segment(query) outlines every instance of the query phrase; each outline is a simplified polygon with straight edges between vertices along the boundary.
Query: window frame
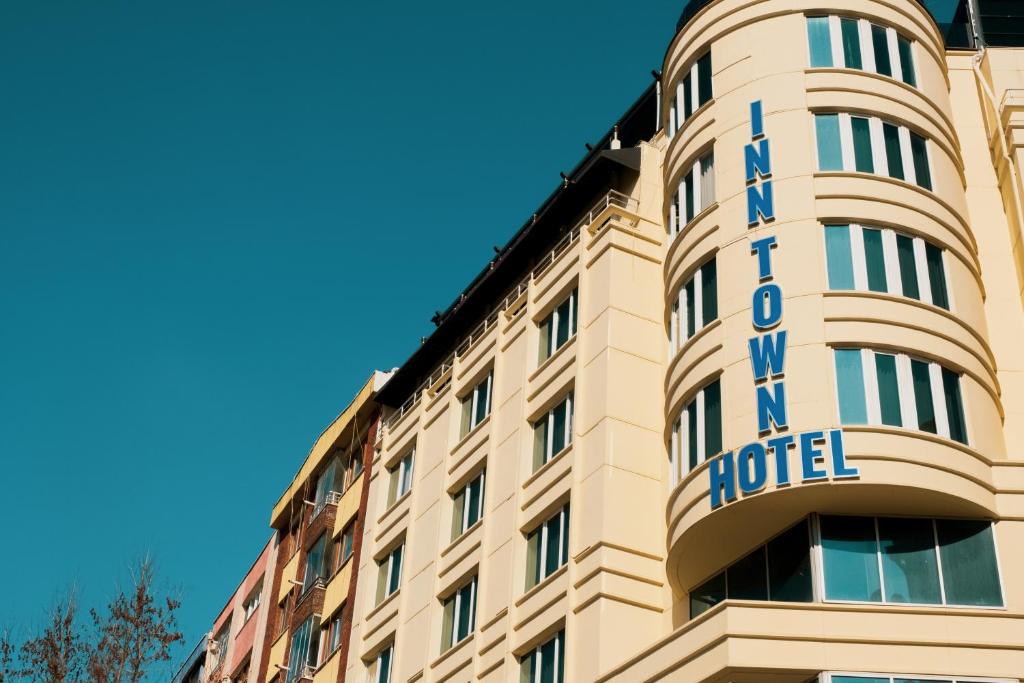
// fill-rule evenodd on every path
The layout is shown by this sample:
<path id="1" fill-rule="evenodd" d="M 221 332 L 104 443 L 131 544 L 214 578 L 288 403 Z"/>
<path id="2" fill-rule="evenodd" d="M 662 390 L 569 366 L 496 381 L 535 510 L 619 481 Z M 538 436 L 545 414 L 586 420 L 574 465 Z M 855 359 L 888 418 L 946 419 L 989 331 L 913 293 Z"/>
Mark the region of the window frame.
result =
<path id="1" fill-rule="evenodd" d="M 813 513 L 812 530 L 813 539 L 812 552 L 816 557 L 816 568 L 814 577 L 817 601 L 823 604 L 873 605 L 918 608 L 949 609 L 961 610 L 972 609 L 1007 611 L 1006 593 L 996 529 L 996 521 L 990 519 L 959 517 L 933 517 L 909 515 L 866 515 L 829 513 L 825 516 L 838 517 L 849 517 L 872 520 L 875 533 L 875 551 L 879 575 L 880 600 L 853 600 L 828 598 L 825 583 L 825 568 L 821 529 L 821 513 Z M 942 603 L 889 602 L 886 598 L 886 592 L 878 520 L 884 518 L 923 520 L 931 521 L 940 594 Z M 1002 604 L 998 605 L 967 605 L 947 602 L 942 565 L 942 558 L 938 541 L 938 521 L 951 521 L 988 522 L 993 544 L 994 560 Z"/>
<path id="2" fill-rule="evenodd" d="M 813 69 L 846 69 L 866 72 L 896 81 L 915 89 L 919 89 L 919 80 L 916 41 L 891 26 L 861 17 L 840 14 L 805 13 L 805 20 L 807 43 L 807 65 Z M 810 19 L 826 19 L 831 59 L 831 65 L 813 65 L 814 57 L 810 28 Z M 843 19 L 856 21 L 861 61 L 861 66 L 847 66 L 843 48 L 841 23 Z M 876 27 L 886 31 L 886 50 L 889 61 L 891 74 L 882 73 L 877 67 L 872 30 Z M 900 38 L 907 42 L 910 65 L 910 81 L 904 77 L 907 72 L 903 64 L 903 56 L 900 50 Z"/>
<path id="3" fill-rule="evenodd" d="M 691 471 L 698 469 L 703 463 L 718 454 L 707 454 L 707 437 L 706 390 L 716 383 L 718 384 L 719 410 L 718 438 L 724 445 L 724 423 L 722 412 L 723 403 L 722 394 L 721 377 L 717 377 L 700 387 L 684 400 L 672 424 L 669 446 L 669 481 L 671 490 L 687 477 Z M 694 446 L 697 450 L 696 462 L 691 466 L 691 459 L 688 450 L 690 443 L 689 435 L 690 423 L 689 415 L 690 405 L 696 413 L 695 422 L 697 430 Z M 687 418 L 684 423 L 684 414 Z"/>
<path id="4" fill-rule="evenodd" d="M 565 346 L 576 336 L 578 329 L 578 286 L 574 286 L 570 293 L 553 306 L 549 313 L 541 320 L 538 326 L 540 331 L 539 358 L 539 364 L 542 365 L 560 349 Z M 558 328 L 561 321 L 561 307 L 568 302 L 568 311 L 569 327 L 568 334 L 563 342 L 558 343 Z"/>
<path id="5" fill-rule="evenodd" d="M 929 434 L 971 447 L 971 422 L 967 403 L 963 398 L 962 380 L 964 373 L 953 370 L 941 363 L 904 351 L 863 346 L 831 345 L 833 353 L 834 406 L 839 423 L 845 426 L 863 425 L 902 429 Z M 860 351 L 861 385 L 864 391 L 866 422 L 843 422 L 842 413 L 839 368 L 836 360 L 838 351 Z M 878 354 L 896 357 L 896 372 L 901 425 L 889 425 L 883 422 L 880 391 L 877 384 L 876 358 Z M 933 416 L 937 431 L 933 432 L 921 428 L 916 403 L 917 397 L 912 374 L 914 361 L 925 363 L 928 367 Z M 947 411 L 945 387 L 942 374 L 944 370 L 953 373 L 957 378 L 963 422 L 964 441 L 954 438 L 951 433 L 951 421 Z"/>
<path id="6" fill-rule="evenodd" d="M 564 625 L 550 637 L 541 642 L 520 658 L 520 683 L 540 683 L 541 679 L 543 662 L 543 647 L 554 641 L 554 683 L 564 683 L 565 679 L 565 627 Z"/>
<path id="7" fill-rule="evenodd" d="M 688 67 L 680 71 L 678 77 L 670 90 L 673 94 L 670 103 L 667 135 L 670 140 L 683 128 L 684 124 L 714 100 L 714 78 L 712 52 L 711 46 L 709 45 L 689 63 Z M 702 63 L 707 63 L 707 81 L 709 92 L 703 94 L 701 86 Z M 691 111 L 687 113 L 687 102 Z"/>
<path id="8" fill-rule="evenodd" d="M 476 383 L 468 393 L 460 399 L 462 408 L 462 423 L 460 429 L 461 436 L 465 437 L 487 420 L 491 413 L 492 406 L 493 380 L 494 372 L 492 367 L 480 381 Z M 484 387 L 484 414 L 477 418 L 480 399 L 481 387 Z"/>
<path id="9" fill-rule="evenodd" d="M 457 585 L 449 595 L 442 600 L 442 630 L 441 653 L 444 653 L 472 637 L 476 630 L 476 619 L 479 573 L 474 573 L 470 579 Z M 465 636 L 459 639 L 458 635 L 461 625 L 463 590 L 469 586 L 469 623 Z"/>
<path id="10" fill-rule="evenodd" d="M 402 577 L 405 562 L 404 553 L 405 540 L 404 539 L 389 550 L 380 558 L 376 560 L 378 571 L 378 583 L 376 593 L 375 605 L 379 605 L 386 601 L 401 589 Z M 398 568 L 395 570 L 396 556 Z M 395 588 L 390 588 L 393 583 Z"/>
<path id="11" fill-rule="evenodd" d="M 416 447 L 414 443 L 388 470 L 389 484 L 385 509 L 389 509 L 411 491 L 415 466 Z"/>
<path id="12" fill-rule="evenodd" d="M 882 234 L 883 256 L 883 266 L 886 276 L 886 290 L 881 293 L 913 300 L 949 312 L 956 312 L 954 295 L 950 285 L 948 249 L 918 235 L 893 228 L 870 224 L 851 222 L 847 223 L 822 223 L 822 240 L 826 269 L 826 283 L 829 291 L 838 292 L 854 291 L 871 292 L 868 281 L 868 266 L 863 240 L 863 230 L 879 230 Z M 853 289 L 833 286 L 830 274 L 831 259 L 828 248 L 828 233 L 830 229 L 846 228 L 849 239 Z M 898 241 L 900 237 L 911 239 L 915 271 L 915 278 L 920 295 L 915 298 L 904 293 L 901 266 L 898 249 Z M 939 251 L 943 276 L 942 286 L 948 307 L 935 303 L 933 294 L 935 287 L 928 267 L 927 252 L 929 246 Z"/>
<path id="13" fill-rule="evenodd" d="M 715 162 L 714 146 L 712 142 L 710 145 L 696 153 L 689 163 L 684 164 L 676 185 L 676 190 L 669 199 L 669 214 L 666 225 L 670 238 L 674 238 L 686 231 L 693 221 L 717 202 L 717 182 L 716 178 L 717 168 Z M 692 192 L 692 215 L 688 215 L 686 204 L 687 193 Z M 708 176 L 709 182 L 705 183 L 702 172 L 706 161 L 710 166 Z M 706 204 L 702 201 L 708 193 Z"/>
<path id="14" fill-rule="evenodd" d="M 395 643 L 392 641 L 378 651 L 371 661 L 368 667 L 368 683 L 390 683 L 392 675 L 393 669 L 395 650 Z M 388 656 L 386 667 L 381 667 L 381 661 L 386 652 Z"/>
<path id="15" fill-rule="evenodd" d="M 477 474 L 470 479 L 452 495 L 453 509 L 452 542 L 460 538 L 472 527 L 484 518 L 484 505 L 486 490 L 486 468 L 481 468 Z M 469 521 L 471 506 L 468 504 L 472 490 L 471 486 L 479 480 L 479 491 L 477 505 L 477 515 L 475 520 Z M 458 498 L 463 497 L 460 515 Z"/>
<path id="16" fill-rule="evenodd" d="M 935 176 L 932 146 L 936 145 L 931 139 L 907 126 L 873 114 L 825 109 L 811 111 L 814 121 L 812 127 L 815 141 L 816 173 L 861 173 L 878 176 L 907 183 L 929 192 L 935 193 L 934 180 Z M 836 116 L 838 123 L 841 169 L 822 169 L 822 149 L 818 131 L 818 117 Z M 858 171 L 856 167 L 853 119 L 867 120 L 869 133 L 873 167 L 873 171 Z M 888 154 L 885 150 L 884 125 L 894 126 L 898 132 L 903 178 L 898 178 L 889 174 Z M 912 148 L 912 135 L 923 141 L 928 173 L 928 185 L 922 185 L 919 180 Z"/>
<path id="17" fill-rule="evenodd" d="M 533 467 L 531 472 L 536 472 L 571 447 L 574 441 L 573 434 L 575 419 L 575 393 L 574 388 L 569 390 L 566 394 L 539 419 L 532 425 L 534 432 Z M 557 449 L 554 440 L 556 413 L 561 410 L 565 410 L 563 442 Z M 540 443 L 543 438 L 543 444 Z"/>
<path id="18" fill-rule="evenodd" d="M 545 518 L 526 533 L 527 543 L 527 565 L 526 588 L 527 592 L 542 584 L 561 569 L 568 565 L 571 554 L 571 550 L 569 546 L 569 536 L 571 517 L 570 503 L 567 501 L 562 505 L 551 515 Z M 550 568 L 546 567 L 547 552 L 550 541 L 549 523 L 558 518 L 559 536 L 558 556 L 555 566 Z M 530 546 L 536 542 L 535 556 L 536 562 L 535 572 L 531 572 L 530 554 L 534 551 Z"/>
<path id="19" fill-rule="evenodd" d="M 677 295 L 670 308 L 670 325 L 669 329 L 670 357 L 673 357 L 685 348 L 689 341 L 699 335 L 702 330 L 719 320 L 718 301 L 717 255 L 713 255 L 694 268 L 690 275 L 678 288 Z M 716 274 L 712 282 L 714 286 L 716 303 L 714 317 L 705 321 L 704 298 L 705 289 L 709 284 L 705 282 L 708 265 Z M 694 309 L 694 331 L 692 335 L 688 334 L 689 304 L 688 289 L 692 282 L 693 287 Z"/>

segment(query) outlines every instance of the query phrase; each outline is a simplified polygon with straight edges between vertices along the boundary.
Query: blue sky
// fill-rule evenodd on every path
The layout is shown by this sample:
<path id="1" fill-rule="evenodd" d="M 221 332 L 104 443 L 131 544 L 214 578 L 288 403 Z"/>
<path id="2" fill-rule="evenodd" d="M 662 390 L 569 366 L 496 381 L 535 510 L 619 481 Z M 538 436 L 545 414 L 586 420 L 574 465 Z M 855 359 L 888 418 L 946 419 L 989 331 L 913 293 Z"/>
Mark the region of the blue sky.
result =
<path id="1" fill-rule="evenodd" d="M 183 595 L 179 622 L 190 643 L 206 629 L 269 535 L 269 510 L 318 435 L 373 369 L 399 365 L 431 329 L 430 315 L 448 304 L 559 182 L 559 171 L 570 169 L 649 83 L 671 37 L 681 1 L 623 4 L 601 0 L 411 3 L 108 0 L 101 2 L 3 0 L 0 4 L 0 452 L 5 526 L 0 624 L 30 627 L 59 592 L 76 583 L 86 605 L 104 602 L 133 559 L 151 552 L 165 581 Z"/>

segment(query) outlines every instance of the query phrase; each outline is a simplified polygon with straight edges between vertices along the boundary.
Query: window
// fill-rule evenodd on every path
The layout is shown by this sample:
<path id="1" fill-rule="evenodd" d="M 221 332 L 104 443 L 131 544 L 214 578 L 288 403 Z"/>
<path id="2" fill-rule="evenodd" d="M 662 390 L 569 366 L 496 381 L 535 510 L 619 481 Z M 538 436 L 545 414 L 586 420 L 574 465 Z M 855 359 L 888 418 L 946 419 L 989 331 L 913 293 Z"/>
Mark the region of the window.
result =
<path id="1" fill-rule="evenodd" d="M 475 621 L 477 586 L 477 576 L 474 575 L 471 580 L 459 587 L 451 596 L 444 600 L 441 652 L 445 651 L 467 638 L 475 630 Z"/>
<path id="2" fill-rule="evenodd" d="M 409 491 L 411 487 L 415 452 L 415 448 L 413 448 L 394 466 L 388 470 L 389 474 L 389 486 L 387 502 L 388 508 Z"/>
<path id="3" fill-rule="evenodd" d="M 255 587 L 243 603 L 244 620 L 247 620 L 256 612 L 260 605 L 262 600 L 263 587 L 264 577 L 261 576 L 257 581 Z"/>
<path id="4" fill-rule="evenodd" d="M 288 618 L 287 620 L 292 593 L 289 591 L 286 595 L 283 600 L 280 601 L 277 607 L 276 621 L 277 629 L 277 635 L 279 636 L 284 633 L 288 626 Z"/>
<path id="5" fill-rule="evenodd" d="M 574 396 L 572 391 L 567 396 L 543 416 L 534 425 L 534 446 L 533 469 L 535 471 L 554 458 L 572 443 Z"/>
<path id="6" fill-rule="evenodd" d="M 577 329 L 578 307 L 578 290 L 574 289 L 569 296 L 556 307 L 540 324 L 540 363 L 552 355 L 575 335 Z"/>
<path id="7" fill-rule="evenodd" d="M 833 290 L 853 290 L 885 292 L 918 300 L 949 310 L 950 302 L 946 279 L 943 250 L 919 237 L 914 237 L 885 228 L 874 228 L 851 224 L 825 226 L 825 239 L 829 288 Z"/>
<path id="8" fill-rule="evenodd" d="M 669 213 L 668 227 L 670 235 L 674 236 L 681 232 L 686 225 L 715 201 L 714 155 L 712 149 L 694 161 L 692 167 L 688 168 L 680 181 L 677 192 L 673 195 Z"/>
<path id="9" fill-rule="evenodd" d="M 378 561 L 378 578 L 376 594 L 377 605 L 397 591 L 400 586 L 401 576 L 401 570 L 404 547 L 404 543 L 399 545 Z"/>
<path id="10" fill-rule="evenodd" d="M 319 639 L 321 647 L 319 662 L 323 662 L 340 647 L 341 643 L 342 619 L 342 608 L 337 611 L 333 617 L 322 625 Z"/>
<path id="11" fill-rule="evenodd" d="M 355 521 L 348 524 L 343 530 L 339 544 L 340 548 L 339 559 L 336 570 L 348 560 L 352 556 L 354 549 Z"/>
<path id="12" fill-rule="evenodd" d="M 466 435 L 482 422 L 490 413 L 493 374 L 492 370 L 462 401 L 462 418 L 461 435 Z"/>
<path id="13" fill-rule="evenodd" d="M 701 266 L 686 283 L 680 287 L 676 301 L 672 305 L 670 321 L 670 342 L 673 352 L 677 351 L 698 331 L 718 318 L 717 291 L 717 277 L 716 262 L 713 258 Z"/>
<path id="14" fill-rule="evenodd" d="M 310 521 L 315 518 L 332 499 L 331 493 L 341 493 L 344 489 L 344 470 L 337 457 L 333 457 L 320 475 L 317 480 L 314 498 L 314 506 Z"/>
<path id="15" fill-rule="evenodd" d="M 690 471 L 709 458 L 719 453 L 722 449 L 721 392 L 719 380 L 715 380 L 697 392 L 683 408 L 673 425 L 670 448 L 670 481 L 673 488 Z"/>
<path id="16" fill-rule="evenodd" d="M 689 117 L 712 98 L 712 65 L 710 49 L 696 60 L 676 84 L 676 95 L 671 99 L 668 137 L 672 137 Z"/>
<path id="17" fill-rule="evenodd" d="M 479 521 L 483 515 L 483 508 L 485 471 L 482 471 L 455 494 L 454 501 L 452 531 L 452 540 L 454 540 Z"/>
<path id="18" fill-rule="evenodd" d="M 563 629 L 522 658 L 520 683 L 563 683 L 564 679 L 565 639 L 565 633 Z"/>
<path id="19" fill-rule="evenodd" d="M 566 504 L 550 518 L 539 525 L 527 538 L 528 556 L 527 579 L 527 589 L 536 585 L 568 562 L 568 555 L 569 505 Z"/>
<path id="20" fill-rule="evenodd" d="M 825 600 L 884 603 L 1000 607 L 1003 603 L 991 522 L 984 520 L 949 520 L 945 519 L 852 517 L 823 515 L 819 517 Z"/>
<path id="21" fill-rule="evenodd" d="M 819 171 L 853 171 L 885 175 L 912 183 L 928 190 L 932 189 L 930 162 L 927 140 L 907 127 L 887 122 L 877 117 L 867 117 L 842 113 L 815 113 L 815 129 L 817 141 Z"/>
<path id="22" fill-rule="evenodd" d="M 912 42 L 892 28 L 869 22 L 868 20 L 834 16 L 808 16 L 807 21 L 811 67 L 837 67 L 864 70 L 899 79 L 910 86 L 916 86 L 916 79 Z"/>
<path id="23" fill-rule="evenodd" d="M 726 599 L 734 599 L 791 602 L 812 602 L 813 596 L 809 526 L 805 519 L 690 591 L 690 618 L 695 617 Z"/>
<path id="24" fill-rule="evenodd" d="M 372 683 L 390 683 L 391 679 L 393 657 L 394 653 L 394 644 L 392 643 L 381 650 L 370 665 L 368 680 Z"/>
<path id="25" fill-rule="evenodd" d="M 306 563 L 303 581 L 303 594 L 317 583 L 327 579 L 333 556 L 333 541 L 325 531 L 317 540 L 310 549 L 306 557 Z"/>
<path id="26" fill-rule="evenodd" d="M 228 650 L 230 643 L 230 632 L 231 620 L 229 620 L 223 625 L 214 638 L 214 642 L 211 651 L 214 656 L 214 663 L 211 668 L 219 666 L 227 661 Z"/>
<path id="27" fill-rule="evenodd" d="M 316 668 L 318 661 L 320 629 L 319 618 L 314 615 L 306 619 L 292 634 L 291 645 L 288 656 L 288 670 L 287 683 L 293 683 L 303 677 L 307 668 Z"/>
<path id="28" fill-rule="evenodd" d="M 933 362 L 911 357 L 906 354 L 851 348 L 836 348 L 835 355 L 839 415 L 842 424 L 858 424 L 887 425 L 921 430 L 967 444 L 967 431 L 959 375 Z"/>

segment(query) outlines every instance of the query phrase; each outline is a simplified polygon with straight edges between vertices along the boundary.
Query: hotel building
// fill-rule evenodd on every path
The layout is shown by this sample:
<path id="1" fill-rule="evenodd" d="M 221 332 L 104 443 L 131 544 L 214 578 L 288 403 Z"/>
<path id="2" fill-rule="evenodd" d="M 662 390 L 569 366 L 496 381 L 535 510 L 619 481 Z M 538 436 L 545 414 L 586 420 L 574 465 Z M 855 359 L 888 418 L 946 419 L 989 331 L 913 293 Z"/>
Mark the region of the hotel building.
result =
<path id="1" fill-rule="evenodd" d="M 1024 679 L 1024 185 L 1024 59 L 1021 3 L 891 0 L 695 0 L 687 3 L 657 79 L 435 323 L 437 328 L 374 397 L 384 409 L 380 431 L 367 433 L 364 548 L 348 565 L 360 588 L 343 602 L 352 615 L 347 675 L 374 683 L 494 681 L 527 683 L 673 681 L 805 683 L 1007 682 Z M 332 437 L 319 446 L 273 514 L 281 535 L 298 524 L 296 556 L 285 553 L 277 597 L 297 596 L 288 643 L 305 623 L 303 567 L 317 542 L 312 526 L 343 536 L 342 502 L 326 527 L 311 482 Z M 324 624 L 341 599 L 328 584 L 313 596 Z M 286 663 L 280 641 L 268 650 L 273 666 Z M 287 683 L 307 675 L 288 664 Z"/>

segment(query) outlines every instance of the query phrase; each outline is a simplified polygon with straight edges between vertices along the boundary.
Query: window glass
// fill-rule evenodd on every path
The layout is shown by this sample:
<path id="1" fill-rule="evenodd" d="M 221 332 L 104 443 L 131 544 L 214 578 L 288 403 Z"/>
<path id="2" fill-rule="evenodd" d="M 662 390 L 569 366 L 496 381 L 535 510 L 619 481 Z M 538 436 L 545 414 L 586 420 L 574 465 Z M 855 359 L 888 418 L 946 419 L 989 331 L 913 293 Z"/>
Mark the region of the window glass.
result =
<path id="1" fill-rule="evenodd" d="M 716 380 L 703 389 L 704 398 L 705 432 L 704 436 L 705 446 L 705 459 L 715 456 L 722 450 L 721 400 L 720 381 Z"/>
<path id="2" fill-rule="evenodd" d="M 911 43 L 908 39 L 898 36 L 897 41 L 902 73 L 901 72 L 902 79 L 906 84 L 916 87 L 916 80 L 913 55 Z"/>
<path id="3" fill-rule="evenodd" d="M 883 137 L 887 160 L 887 164 L 888 176 L 903 180 L 905 177 L 903 165 L 902 150 L 899 135 L 899 127 L 883 121 L 882 127 L 883 131 Z"/>
<path id="4" fill-rule="evenodd" d="M 951 439 L 966 444 L 967 440 L 966 428 L 963 404 L 960 390 L 959 375 L 945 368 L 941 369 L 947 417 Z"/>
<path id="5" fill-rule="evenodd" d="M 843 171 L 843 158 L 840 138 L 838 114 L 817 114 L 815 118 L 819 171 Z"/>
<path id="6" fill-rule="evenodd" d="M 860 349 L 835 349 L 835 359 L 837 378 L 837 390 L 839 402 L 840 420 L 842 424 L 867 424 L 866 400 L 863 376 L 863 365 Z"/>
<path id="7" fill-rule="evenodd" d="M 872 24 L 871 27 L 871 34 L 875 65 L 877 73 L 887 76 L 893 76 L 888 46 L 888 40 L 887 31 L 884 27 Z"/>
<path id="8" fill-rule="evenodd" d="M 689 595 L 690 605 L 690 617 L 693 618 L 726 599 L 726 579 L 725 572 L 721 572 L 694 589 Z"/>
<path id="9" fill-rule="evenodd" d="M 703 326 L 707 325 L 717 318 L 717 276 L 716 263 L 715 259 L 711 259 L 701 267 L 700 272 L 702 291 L 702 302 Z"/>
<path id="10" fill-rule="evenodd" d="M 930 291 L 933 304 L 949 311 L 950 306 L 947 292 L 942 250 L 934 245 L 926 243 L 925 248 L 928 274 L 930 283 Z"/>
<path id="11" fill-rule="evenodd" d="M 840 20 L 841 26 L 841 33 L 845 67 L 855 69 L 862 69 L 862 60 L 859 37 L 858 23 L 856 19 L 843 18 Z"/>
<path id="12" fill-rule="evenodd" d="M 731 565 L 726 572 L 728 598 L 735 599 L 759 600 L 763 601 L 768 599 L 767 564 L 765 549 L 763 546 Z"/>
<path id="13" fill-rule="evenodd" d="M 882 555 L 883 573 L 887 603 L 941 604 L 941 596 L 932 520 L 909 518 L 878 518 L 879 544 Z"/>
<path id="14" fill-rule="evenodd" d="M 910 133 L 912 155 L 914 164 L 917 185 L 928 190 L 932 190 L 932 185 L 928 159 L 927 144 L 925 138 L 915 133 Z"/>
<path id="15" fill-rule="evenodd" d="M 897 234 L 896 239 L 902 294 L 907 297 L 920 300 L 920 293 L 918 284 L 916 264 L 912 237 Z"/>
<path id="16" fill-rule="evenodd" d="M 832 50 L 828 17 L 808 17 L 808 37 L 810 48 L 810 67 L 833 67 Z"/>
<path id="17" fill-rule="evenodd" d="M 918 422 L 918 429 L 935 434 L 937 433 L 937 428 L 928 363 L 911 358 L 911 371 Z"/>
<path id="18" fill-rule="evenodd" d="M 881 414 L 883 424 L 893 426 L 902 426 L 899 391 L 896 367 L 896 357 L 889 354 L 876 353 L 874 356 Z"/>
<path id="19" fill-rule="evenodd" d="M 810 559 L 810 548 L 807 522 L 801 522 L 769 542 L 767 548 L 769 591 L 770 599 L 774 601 L 808 602 L 813 601 L 812 574 Z"/>
<path id="20" fill-rule="evenodd" d="M 851 117 L 851 123 L 854 147 L 855 167 L 858 172 L 874 173 L 874 167 L 871 138 L 870 124 L 868 118 L 858 117 Z"/>
<path id="21" fill-rule="evenodd" d="M 696 215 L 694 199 L 694 194 L 693 171 L 687 173 L 684 179 L 685 186 L 684 191 L 685 211 L 686 223 L 689 223 Z"/>
<path id="22" fill-rule="evenodd" d="M 686 321 L 686 325 L 687 339 L 692 338 L 696 331 L 696 307 L 695 280 L 691 278 L 685 285 L 685 292 L 687 304 Z"/>
<path id="23" fill-rule="evenodd" d="M 692 98 L 692 78 L 689 69 L 683 80 L 684 102 L 684 120 L 688 119 L 694 110 Z"/>
<path id="24" fill-rule="evenodd" d="M 872 518 L 821 516 L 821 543 L 824 567 L 825 591 L 826 598 L 832 600 L 879 601 L 881 597 L 881 587 L 878 566 L 874 522 Z"/>
<path id="25" fill-rule="evenodd" d="M 960 520 L 935 520 L 947 601 L 950 605 L 999 606 L 1003 604 L 991 524 L 986 521 Z"/>
<path id="26" fill-rule="evenodd" d="M 699 107 L 708 102 L 712 97 L 712 71 L 711 52 L 709 51 L 697 60 L 699 101 Z"/>
<path id="27" fill-rule="evenodd" d="M 825 235 L 828 279 L 830 289 L 837 290 L 853 290 L 855 286 L 849 226 L 845 225 L 825 226 Z"/>
<path id="28" fill-rule="evenodd" d="M 699 200 L 700 210 L 702 211 L 712 204 L 715 200 L 714 152 L 706 155 L 699 160 L 700 168 L 700 195 Z"/>
<path id="29" fill-rule="evenodd" d="M 876 229 L 863 228 L 862 233 L 866 263 L 868 290 L 878 292 L 888 292 L 886 272 L 881 231 Z"/>

